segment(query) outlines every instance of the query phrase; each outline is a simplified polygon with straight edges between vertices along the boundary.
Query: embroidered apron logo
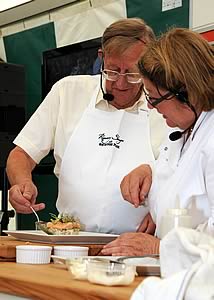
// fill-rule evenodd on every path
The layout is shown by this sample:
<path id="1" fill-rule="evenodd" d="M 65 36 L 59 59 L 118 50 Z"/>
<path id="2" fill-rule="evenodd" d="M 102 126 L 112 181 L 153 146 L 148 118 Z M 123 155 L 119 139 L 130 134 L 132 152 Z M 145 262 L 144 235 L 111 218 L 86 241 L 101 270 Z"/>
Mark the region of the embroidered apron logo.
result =
<path id="1" fill-rule="evenodd" d="M 119 149 L 120 147 L 120 143 L 123 142 L 124 142 L 124 140 L 120 138 L 119 134 L 116 134 L 114 139 L 114 137 L 107 137 L 106 138 L 105 133 L 101 134 L 100 133 L 98 139 L 100 139 L 99 146 L 113 146 Z"/>

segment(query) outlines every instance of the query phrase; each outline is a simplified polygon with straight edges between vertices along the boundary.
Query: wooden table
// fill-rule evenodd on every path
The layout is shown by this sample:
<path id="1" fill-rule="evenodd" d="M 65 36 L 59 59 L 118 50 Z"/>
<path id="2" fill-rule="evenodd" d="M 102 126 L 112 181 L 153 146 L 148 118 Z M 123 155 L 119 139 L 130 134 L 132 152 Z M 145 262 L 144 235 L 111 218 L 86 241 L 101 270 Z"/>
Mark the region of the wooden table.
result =
<path id="1" fill-rule="evenodd" d="M 81 281 L 72 279 L 71 274 L 61 265 L 54 264 L 40 265 L 18 264 L 14 262 L 0 262 L 0 292 L 25 297 L 32 299 L 47 300 L 78 300 L 82 299 L 93 300 L 128 300 L 136 287 L 142 281 L 143 277 L 136 277 L 135 281 L 130 286 L 113 287 L 109 287 L 93 284 L 86 281 Z"/>

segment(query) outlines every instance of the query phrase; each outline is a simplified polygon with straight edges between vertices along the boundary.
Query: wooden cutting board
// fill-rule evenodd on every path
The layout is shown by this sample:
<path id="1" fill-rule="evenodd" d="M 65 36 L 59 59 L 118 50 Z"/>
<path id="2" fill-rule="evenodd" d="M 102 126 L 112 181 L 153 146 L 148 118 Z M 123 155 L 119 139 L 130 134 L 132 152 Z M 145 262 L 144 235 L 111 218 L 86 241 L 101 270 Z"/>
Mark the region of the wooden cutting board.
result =
<path id="1" fill-rule="evenodd" d="M 19 245 L 47 245 L 46 243 L 35 243 L 31 242 L 23 241 L 18 240 L 10 236 L 0 236 L 0 261 L 15 261 L 16 259 L 16 246 Z M 95 256 L 99 255 L 103 247 L 103 245 L 97 244 L 92 244 L 94 245 L 89 244 L 87 245 L 83 245 L 89 247 L 89 255 L 91 256 Z M 55 245 L 53 244 L 48 244 L 48 245 L 53 246 Z M 76 246 L 80 246 L 82 245 L 76 244 Z M 65 245 L 70 245 L 68 244 L 67 244 Z"/>
<path id="2" fill-rule="evenodd" d="M 27 264 L 17 264 L 13 262 L 0 263 L 0 292 L 11 294 L 18 296 L 27 297 L 27 299 L 53 300 L 80 300 L 84 299 L 97 300 L 128 300 L 133 292 L 143 279 L 143 277 L 136 277 L 134 282 L 128 286 L 106 286 L 93 284 L 86 281 L 77 280 L 73 279 L 71 275 L 62 265 L 56 264 L 33 265 Z M 6 299 L 3 295 L 1 299 Z"/>

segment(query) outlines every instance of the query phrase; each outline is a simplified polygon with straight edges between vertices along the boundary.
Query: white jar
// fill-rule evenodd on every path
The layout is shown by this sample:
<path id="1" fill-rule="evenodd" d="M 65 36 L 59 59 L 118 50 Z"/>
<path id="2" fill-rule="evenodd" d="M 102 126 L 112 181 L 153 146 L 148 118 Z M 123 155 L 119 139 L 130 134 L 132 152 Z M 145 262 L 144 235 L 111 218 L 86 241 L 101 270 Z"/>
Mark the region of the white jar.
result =
<path id="1" fill-rule="evenodd" d="M 171 230 L 175 228 L 180 227 L 192 228 L 192 218 L 188 213 L 188 209 L 180 208 L 175 208 L 173 209 L 167 209 L 167 211 L 166 215 L 162 217 L 160 227 L 160 236 L 159 236 L 161 239 Z"/>

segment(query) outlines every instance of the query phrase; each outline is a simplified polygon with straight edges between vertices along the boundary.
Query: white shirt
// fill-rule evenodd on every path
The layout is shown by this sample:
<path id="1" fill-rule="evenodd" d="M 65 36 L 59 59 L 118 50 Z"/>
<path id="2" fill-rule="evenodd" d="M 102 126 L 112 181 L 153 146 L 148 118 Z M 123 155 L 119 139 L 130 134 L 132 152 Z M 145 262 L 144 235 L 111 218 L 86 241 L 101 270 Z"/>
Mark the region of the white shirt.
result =
<path id="1" fill-rule="evenodd" d="M 14 141 L 14 143 L 24 149 L 33 160 L 38 163 L 48 154 L 51 149 L 54 149 L 54 155 L 56 162 L 54 171 L 57 177 L 59 176 L 62 159 L 65 149 L 72 134 L 83 113 L 87 107 L 94 91 L 99 84 L 100 80 L 100 75 L 95 76 L 82 75 L 78 76 L 69 76 L 62 79 L 55 84 L 49 93 L 22 130 L 18 135 Z M 166 133 L 166 126 L 162 116 L 157 113 L 156 110 L 150 110 L 150 127 L 152 146 L 155 157 L 157 157 L 159 152 L 158 149 Z M 116 109 L 115 108 L 100 98 L 99 93 L 96 106 L 100 110 L 112 111 Z M 142 96 L 132 109 L 134 114 L 136 110 L 136 106 L 141 106 L 147 109 L 147 105 L 145 102 Z"/>
<path id="2" fill-rule="evenodd" d="M 193 224 L 193 228 L 197 228 L 214 236 L 214 147 L 214 133 L 213 129 L 214 121 L 214 110 L 207 112 L 202 112 L 196 123 L 192 132 L 187 142 L 183 148 L 183 138 L 173 142 L 169 141 L 163 146 L 158 159 L 154 168 L 153 181 L 149 196 L 150 211 L 156 224 L 156 233 L 159 237 L 162 217 L 166 214 L 166 210 L 170 208 L 187 208 L 192 218 Z"/>

